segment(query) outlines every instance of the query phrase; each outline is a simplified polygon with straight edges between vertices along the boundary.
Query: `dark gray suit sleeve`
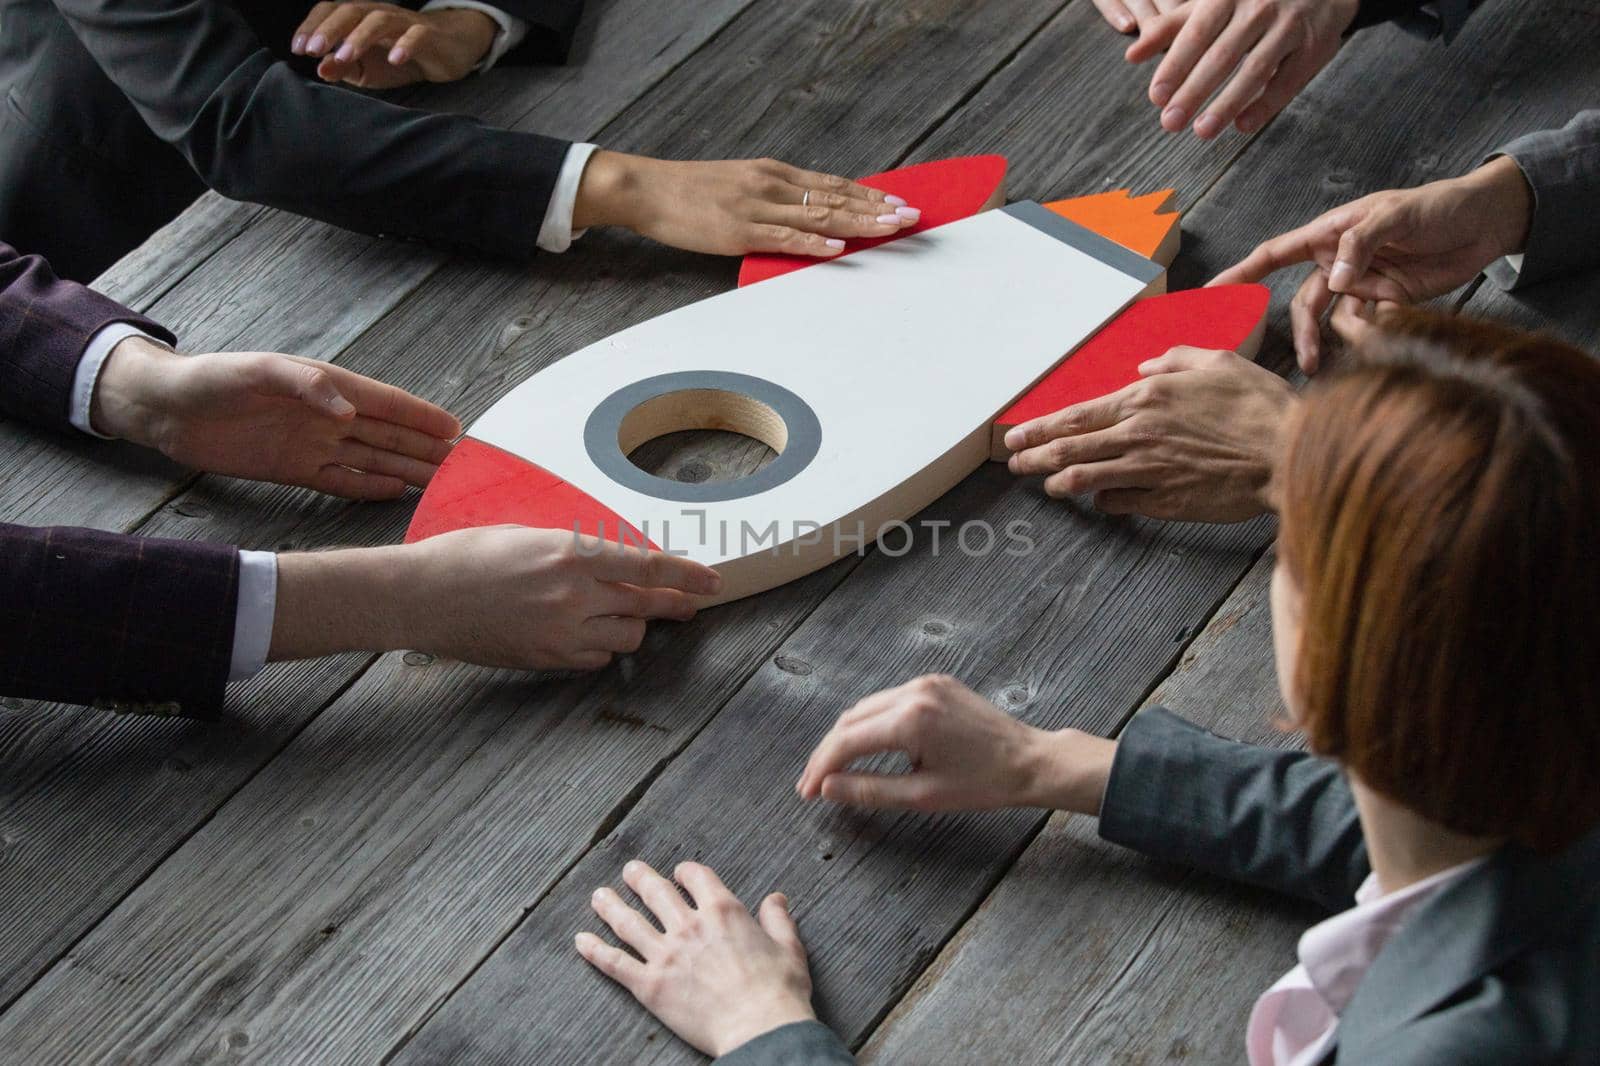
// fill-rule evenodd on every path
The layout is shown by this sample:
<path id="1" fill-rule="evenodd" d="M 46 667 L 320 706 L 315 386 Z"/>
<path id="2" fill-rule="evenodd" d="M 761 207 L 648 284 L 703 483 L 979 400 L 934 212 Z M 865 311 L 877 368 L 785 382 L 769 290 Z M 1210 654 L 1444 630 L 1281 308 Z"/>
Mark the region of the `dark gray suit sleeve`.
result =
<path id="1" fill-rule="evenodd" d="M 855 1058 L 829 1027 L 818 1022 L 810 1021 L 786 1025 L 755 1038 L 731 1052 L 716 1059 L 713 1066 L 853 1066 Z"/>
<path id="2" fill-rule="evenodd" d="M 366 233 L 415 237 L 453 247 L 518 258 L 532 257 L 544 213 L 569 144 L 557 139 L 489 127 L 469 118 L 405 109 L 352 91 L 306 79 L 272 57 L 238 13 L 224 0 L 53 0 L 81 42 L 158 137 L 177 148 L 208 186 L 231 198 L 262 203 Z"/>
<path id="3" fill-rule="evenodd" d="M 1356 17 L 1346 32 L 1352 32 L 1391 21 L 1408 33 L 1426 39 L 1441 37 L 1448 43 L 1453 40 L 1472 13 L 1485 0 L 1361 0 Z"/>
<path id="4" fill-rule="evenodd" d="M 1508 155 L 1519 165 L 1532 190 L 1535 203 L 1531 228 L 1520 269 L 1503 259 L 1489 266 L 1485 273 L 1503 289 L 1517 288 L 1558 275 L 1600 265 L 1600 109 L 1581 112 L 1562 129 L 1532 133 L 1503 146 L 1495 155 Z"/>
<path id="5" fill-rule="evenodd" d="M 1121 734 L 1100 816 L 1099 831 L 1103 838 L 1146 854 L 1317 902 L 1331 909 L 1346 909 L 1370 868 L 1350 790 L 1335 764 L 1302 752 L 1279 751 L 1222 739 L 1158 707 L 1138 712 Z"/>

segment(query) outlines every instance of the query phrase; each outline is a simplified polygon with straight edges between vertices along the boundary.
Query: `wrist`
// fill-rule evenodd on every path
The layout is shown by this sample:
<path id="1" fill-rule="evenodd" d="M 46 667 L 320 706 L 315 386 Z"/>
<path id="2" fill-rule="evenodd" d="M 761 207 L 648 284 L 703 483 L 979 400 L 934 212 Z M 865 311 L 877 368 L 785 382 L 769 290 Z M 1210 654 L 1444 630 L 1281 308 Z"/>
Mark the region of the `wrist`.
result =
<path id="1" fill-rule="evenodd" d="M 816 1015 L 810 1004 L 791 1000 L 784 1000 L 741 1011 L 737 1006 L 731 1011 L 727 1022 L 717 1034 L 709 1051 L 714 1059 L 729 1054 L 745 1044 L 784 1026 L 799 1022 L 816 1020 Z"/>
<path id="2" fill-rule="evenodd" d="M 384 652 L 407 646 L 417 613 L 412 602 L 423 582 L 418 580 L 417 546 L 398 545 L 373 548 L 356 548 L 322 552 L 288 553 L 278 556 L 277 604 L 268 656 L 269 661 L 293 660 L 352 651 Z"/>
<path id="3" fill-rule="evenodd" d="M 170 413 L 165 388 L 180 369 L 183 358 L 144 337 L 129 335 L 114 346 L 102 366 L 90 402 L 90 424 L 99 433 L 149 447 L 158 447 L 163 434 L 163 425 Z"/>
<path id="4" fill-rule="evenodd" d="M 473 65 L 480 63 L 490 50 L 500 29 L 494 19 L 480 11 L 467 8 L 441 8 L 425 12 L 423 16 L 439 31 L 462 43 L 473 57 Z"/>
<path id="5" fill-rule="evenodd" d="M 1459 179 L 1467 193 L 1475 221 L 1490 234 L 1495 249 L 1501 255 L 1517 254 L 1525 249 L 1535 208 L 1533 192 L 1521 168 L 1512 157 L 1501 155 Z"/>
<path id="6" fill-rule="evenodd" d="M 1108 780 L 1117 742 L 1069 728 L 1057 731 L 1036 730 L 1022 775 L 1024 783 L 1020 805 L 1046 808 L 1090 815 L 1098 814 Z"/>
<path id="7" fill-rule="evenodd" d="M 644 221 L 644 192 L 650 186 L 644 175 L 654 161 L 644 157 L 600 149 L 593 152 L 584 170 L 574 203 L 572 227 L 575 231 L 597 226 L 620 225 L 638 231 Z"/>
<path id="8" fill-rule="evenodd" d="M 1278 475 L 1279 457 L 1284 439 L 1284 432 L 1300 402 L 1299 396 L 1292 386 L 1274 374 L 1273 378 L 1282 386 L 1274 397 L 1275 409 L 1271 412 L 1269 427 L 1256 438 L 1260 449 L 1257 454 L 1257 468 L 1260 472 L 1254 496 L 1263 514 L 1278 514 L 1282 501 L 1282 486 Z"/>

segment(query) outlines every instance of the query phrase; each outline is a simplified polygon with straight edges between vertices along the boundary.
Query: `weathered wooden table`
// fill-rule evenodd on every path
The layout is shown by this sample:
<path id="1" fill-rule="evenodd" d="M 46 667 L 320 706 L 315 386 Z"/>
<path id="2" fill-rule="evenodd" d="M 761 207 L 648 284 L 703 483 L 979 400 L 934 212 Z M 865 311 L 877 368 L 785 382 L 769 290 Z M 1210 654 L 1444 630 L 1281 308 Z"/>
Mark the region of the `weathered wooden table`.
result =
<path id="1" fill-rule="evenodd" d="M 637 854 L 664 868 L 688 856 L 710 863 L 748 900 L 780 887 L 791 896 L 811 951 L 821 1014 L 870 1059 L 887 1062 L 1238 1061 L 1252 997 L 1289 963 L 1306 910 L 1151 863 L 1099 843 L 1088 820 L 1021 812 L 957 816 L 868 815 L 797 803 L 791 787 L 803 759 L 840 710 L 865 693 L 934 669 L 956 674 L 1028 721 L 1114 733 L 1141 704 L 1157 699 L 1226 732 L 1277 744 L 1265 598 L 1270 523 L 1214 528 L 1107 519 L 987 466 L 931 507 L 931 518 L 1031 522 L 1040 549 L 1030 557 L 871 553 L 682 626 L 657 626 L 639 653 L 595 677 L 540 679 L 395 653 L 273 667 L 235 692 L 218 724 L 132 719 L 6 700 L 0 727 L 0 1062 L 691 1062 L 687 1051 L 570 950 L 591 891 Z M 1176 185 L 1188 213 L 1175 285 L 1197 284 L 1264 237 L 1366 191 L 1459 173 L 1500 142 L 1594 104 L 1600 21 L 1586 6 L 1492 0 L 1448 49 L 1385 29 L 1362 34 L 1268 130 L 1208 144 L 1159 132 L 1144 83 L 1088 1 L 593 0 L 580 52 L 567 69 L 498 72 L 419 98 L 507 124 L 673 157 L 773 156 L 846 174 L 978 150 L 1008 154 L 1014 198 Z M 736 265 L 605 233 L 526 268 L 488 264 L 208 197 L 101 279 L 102 288 L 174 327 L 189 350 L 275 349 L 323 357 L 415 390 L 470 419 L 531 371 L 619 328 L 731 286 Z M 291 549 L 397 540 L 413 503 L 355 505 L 190 474 L 112 445 L 41 437 L 0 424 L 0 517 Z M 1600 277 L 1589 275 L 1512 298 L 1470 287 L 1455 303 L 1600 341 Z M 656 468 L 699 477 L 754 461 L 749 450 L 693 439 L 656 448 Z M 1288 367 L 1282 306 L 1296 279 L 1282 277 L 1264 361 Z"/>

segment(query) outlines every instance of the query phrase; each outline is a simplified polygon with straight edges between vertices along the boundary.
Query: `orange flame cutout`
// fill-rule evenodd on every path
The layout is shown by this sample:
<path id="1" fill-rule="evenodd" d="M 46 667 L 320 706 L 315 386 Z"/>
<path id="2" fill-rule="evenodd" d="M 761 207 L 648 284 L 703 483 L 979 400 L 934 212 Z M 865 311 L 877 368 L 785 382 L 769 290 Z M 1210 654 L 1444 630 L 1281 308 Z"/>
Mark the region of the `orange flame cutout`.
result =
<path id="1" fill-rule="evenodd" d="M 1125 188 L 1051 202 L 1043 205 L 1057 214 L 1094 231 L 1143 256 L 1169 266 L 1177 253 L 1180 239 L 1179 215 L 1173 207 L 1175 190 L 1167 189 L 1135 197 Z"/>

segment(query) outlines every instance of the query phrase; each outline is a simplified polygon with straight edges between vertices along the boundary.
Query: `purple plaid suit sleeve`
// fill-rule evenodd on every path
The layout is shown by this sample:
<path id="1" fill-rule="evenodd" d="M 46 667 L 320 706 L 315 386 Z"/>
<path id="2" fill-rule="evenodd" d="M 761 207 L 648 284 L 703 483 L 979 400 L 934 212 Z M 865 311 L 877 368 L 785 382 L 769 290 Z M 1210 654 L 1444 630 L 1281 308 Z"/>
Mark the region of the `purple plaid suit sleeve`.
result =
<path id="1" fill-rule="evenodd" d="M 0 242 L 0 413 L 49 428 L 70 429 L 69 410 L 72 380 L 89 339 L 100 329 L 115 322 L 127 322 L 170 343 L 175 339 L 168 331 L 133 311 L 78 284 L 58 279 L 43 258 L 22 255 Z"/>
<path id="2" fill-rule="evenodd" d="M 77 528 L 35 528 L 0 524 L 0 695 L 71 702 L 124 713 L 210 718 L 220 710 L 229 671 L 235 621 L 239 561 L 232 546 L 130 536 Z"/>

